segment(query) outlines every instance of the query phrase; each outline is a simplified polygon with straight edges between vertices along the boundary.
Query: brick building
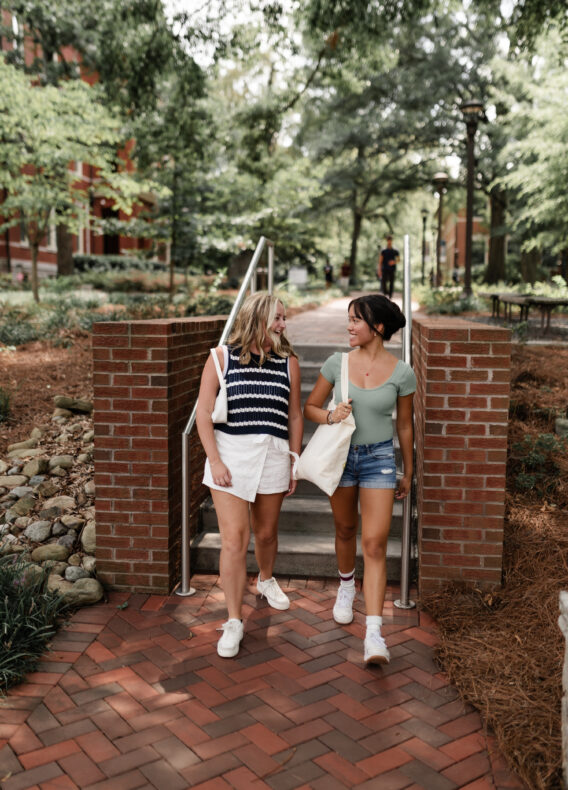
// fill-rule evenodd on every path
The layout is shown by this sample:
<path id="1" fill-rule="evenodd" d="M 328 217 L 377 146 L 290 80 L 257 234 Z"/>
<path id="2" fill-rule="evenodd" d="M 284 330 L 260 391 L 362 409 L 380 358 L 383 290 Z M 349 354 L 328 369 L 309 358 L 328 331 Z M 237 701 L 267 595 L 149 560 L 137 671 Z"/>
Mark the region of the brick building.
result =
<path id="1" fill-rule="evenodd" d="M 70 168 L 90 195 L 90 212 L 85 208 L 84 219 L 78 234 L 71 237 L 72 252 L 81 254 L 112 255 L 127 254 L 146 249 L 150 246 L 149 240 L 117 235 L 102 234 L 95 226 L 96 219 L 129 219 L 124 213 L 116 211 L 110 201 L 96 194 L 96 169 L 81 162 L 70 162 Z M 16 225 L 0 233 L 0 272 L 12 272 L 14 278 L 19 271 L 30 274 L 31 268 L 31 251 L 22 226 Z M 40 247 L 38 261 L 38 274 L 39 278 L 57 275 L 57 236 L 55 219 Z M 35 59 L 41 57 L 41 48 L 31 38 L 25 37 L 23 41 L 23 58 L 30 67 Z M 17 18 L 7 11 L 0 8 L 3 27 L 11 27 L 17 35 L 19 24 Z M 156 198 L 150 194 L 141 194 L 139 206 L 134 210 L 134 217 L 154 204 Z M 80 55 L 70 47 L 64 47 L 60 56 L 68 63 L 80 63 Z M 12 50 L 13 43 L 3 37 L 0 41 L 0 52 Z M 83 73 L 81 78 L 92 84 L 96 81 L 96 75 Z M 128 145 L 121 155 L 128 164 Z M 1 206 L 3 197 L 0 190 L 0 221 L 3 220 Z"/>

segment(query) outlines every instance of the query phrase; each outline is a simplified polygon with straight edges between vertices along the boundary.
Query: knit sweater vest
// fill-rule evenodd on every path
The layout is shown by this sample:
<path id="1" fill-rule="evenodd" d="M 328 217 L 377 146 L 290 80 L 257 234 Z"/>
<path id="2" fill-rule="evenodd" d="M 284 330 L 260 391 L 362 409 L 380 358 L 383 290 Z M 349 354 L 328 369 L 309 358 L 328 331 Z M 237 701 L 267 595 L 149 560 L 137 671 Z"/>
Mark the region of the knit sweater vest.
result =
<path id="1" fill-rule="evenodd" d="M 290 388 L 288 358 L 271 355 L 260 366 L 260 356 L 252 353 L 250 363 L 242 365 L 239 361 L 240 348 L 229 348 L 228 368 L 226 373 L 228 404 L 228 414 L 227 423 L 216 423 L 215 429 L 232 435 L 251 434 L 270 434 L 288 440 L 288 412 Z"/>

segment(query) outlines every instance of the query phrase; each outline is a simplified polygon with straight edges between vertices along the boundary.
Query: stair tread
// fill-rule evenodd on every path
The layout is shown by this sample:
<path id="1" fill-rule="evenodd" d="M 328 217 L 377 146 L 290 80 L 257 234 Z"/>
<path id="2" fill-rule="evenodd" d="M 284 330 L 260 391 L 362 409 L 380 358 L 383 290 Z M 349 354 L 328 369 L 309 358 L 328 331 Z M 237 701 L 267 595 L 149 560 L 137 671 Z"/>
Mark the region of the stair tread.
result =
<path id="1" fill-rule="evenodd" d="M 304 533 L 283 530 L 279 530 L 278 539 L 278 554 L 313 554 L 328 553 L 335 554 L 335 539 L 333 534 L 328 535 L 319 533 L 310 536 L 309 541 Z M 218 530 L 210 529 L 197 535 L 192 542 L 192 548 L 220 550 L 221 545 L 221 538 Z M 389 537 L 387 545 L 387 554 L 396 556 L 400 554 L 401 539 L 395 537 Z M 254 550 L 254 537 L 251 532 L 248 548 L 249 552 Z M 361 539 L 358 535 L 357 544 L 357 552 L 362 557 Z"/>

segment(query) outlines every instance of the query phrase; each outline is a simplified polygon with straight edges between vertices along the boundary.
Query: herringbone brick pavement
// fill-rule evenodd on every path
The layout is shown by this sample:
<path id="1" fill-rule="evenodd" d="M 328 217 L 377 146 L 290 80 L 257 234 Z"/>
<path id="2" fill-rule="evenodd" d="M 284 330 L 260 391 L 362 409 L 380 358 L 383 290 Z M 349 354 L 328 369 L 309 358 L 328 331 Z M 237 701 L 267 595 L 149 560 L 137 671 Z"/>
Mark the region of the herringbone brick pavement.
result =
<path id="1" fill-rule="evenodd" d="M 392 604 L 399 591 L 389 587 L 384 629 L 393 659 L 387 667 L 365 668 L 362 662 L 363 611 L 359 595 L 354 623 L 340 628 L 331 617 L 337 581 L 294 579 L 280 580 L 293 602 L 287 612 L 276 612 L 256 595 L 252 577 L 244 604 L 245 636 L 237 659 L 222 659 L 216 654 L 217 629 L 225 619 L 225 607 L 217 576 L 192 577 L 197 594 L 188 598 L 112 593 L 108 602 L 79 610 L 54 640 L 38 670 L 0 702 L 0 775 L 2 790 L 47 789 L 127 790 L 131 788 L 181 790 L 185 788 L 255 790 L 339 790 L 345 788 L 384 790 L 520 789 L 524 786 L 508 772 L 491 738 L 484 735 L 479 715 L 463 703 L 433 661 L 435 629 L 427 616 L 414 610 L 398 610 Z"/>

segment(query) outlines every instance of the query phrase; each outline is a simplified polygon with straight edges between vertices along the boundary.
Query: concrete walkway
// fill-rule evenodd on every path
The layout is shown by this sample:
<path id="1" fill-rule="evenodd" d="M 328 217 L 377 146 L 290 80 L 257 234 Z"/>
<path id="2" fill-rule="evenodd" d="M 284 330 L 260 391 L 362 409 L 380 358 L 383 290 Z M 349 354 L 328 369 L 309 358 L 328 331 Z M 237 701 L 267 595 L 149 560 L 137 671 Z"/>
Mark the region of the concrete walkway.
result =
<path id="1" fill-rule="evenodd" d="M 384 630 L 393 656 L 389 666 L 366 669 L 362 661 L 364 610 L 360 593 L 357 599 L 355 621 L 341 628 L 331 618 L 337 580 L 283 578 L 281 582 L 293 601 L 288 612 L 276 612 L 258 597 L 251 577 L 244 605 L 245 637 L 237 659 L 219 659 L 215 647 L 226 612 L 217 576 L 192 576 L 196 594 L 191 597 L 112 593 L 107 602 L 79 610 L 54 640 L 37 671 L 0 702 L 0 782 L 2 790 L 95 788 L 102 790 L 137 788 L 164 790 L 205 789 L 339 790 L 347 788 L 382 790 L 522 789 L 523 785 L 509 773 L 493 740 L 484 734 L 480 716 L 463 702 L 433 661 L 437 633 L 429 617 L 417 610 L 399 610 L 392 604 L 401 591 L 388 588 Z M 335 304 L 289 319 L 289 334 L 294 341 L 301 320 L 316 342 L 341 342 L 334 333 L 346 332 L 346 305 Z"/>

